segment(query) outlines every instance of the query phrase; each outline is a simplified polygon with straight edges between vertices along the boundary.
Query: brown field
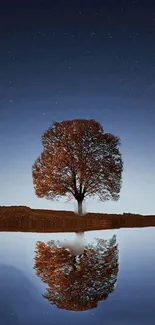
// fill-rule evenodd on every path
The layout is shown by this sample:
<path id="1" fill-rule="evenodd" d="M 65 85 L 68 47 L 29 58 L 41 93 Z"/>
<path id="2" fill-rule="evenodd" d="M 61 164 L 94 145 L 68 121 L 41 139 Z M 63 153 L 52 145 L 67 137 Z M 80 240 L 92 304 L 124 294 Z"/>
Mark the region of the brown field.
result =
<path id="1" fill-rule="evenodd" d="M 69 232 L 86 231 L 108 229 L 130 228 L 137 227 L 148 227 L 155 226 L 155 216 L 145 215 L 140 215 L 127 213 L 121 214 L 110 214 L 92 213 L 88 213 L 83 216 L 77 216 L 74 212 L 70 211 L 45 210 L 37 209 L 32 209 L 28 207 L 24 206 L 2 206 L 0 209 L 0 231 L 9 231 L 32 232 Z"/>

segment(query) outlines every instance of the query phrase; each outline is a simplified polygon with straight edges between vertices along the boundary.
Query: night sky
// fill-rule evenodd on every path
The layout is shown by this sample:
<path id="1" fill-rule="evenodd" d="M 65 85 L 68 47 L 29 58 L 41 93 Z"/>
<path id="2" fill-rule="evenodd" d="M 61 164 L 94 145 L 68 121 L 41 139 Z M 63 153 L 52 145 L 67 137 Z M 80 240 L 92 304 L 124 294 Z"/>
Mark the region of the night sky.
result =
<path id="1" fill-rule="evenodd" d="M 34 208 L 73 210 L 76 205 L 74 200 L 66 203 L 65 196 L 58 202 L 37 198 L 34 192 L 31 171 L 32 164 L 42 151 L 41 136 L 54 120 L 58 121 L 77 118 L 95 119 L 102 124 L 105 131 L 120 137 L 122 143 L 121 150 L 124 163 L 123 182 L 119 202 L 99 203 L 99 199 L 86 200 L 86 211 L 116 213 L 129 212 L 145 214 L 155 214 L 154 202 L 155 184 L 155 2 L 139 0 L 77 1 L 34 1 L 6 1 L 0 4 L 0 155 L 0 205 L 25 205 Z"/>

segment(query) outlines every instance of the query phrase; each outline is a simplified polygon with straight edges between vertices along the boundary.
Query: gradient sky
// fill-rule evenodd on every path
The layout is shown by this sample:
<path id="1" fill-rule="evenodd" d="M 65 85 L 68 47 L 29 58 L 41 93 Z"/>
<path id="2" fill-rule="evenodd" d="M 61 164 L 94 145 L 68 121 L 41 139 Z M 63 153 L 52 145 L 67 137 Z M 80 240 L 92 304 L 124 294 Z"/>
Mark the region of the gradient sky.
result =
<path id="1" fill-rule="evenodd" d="M 66 202 L 65 196 L 59 202 L 36 198 L 33 187 L 31 169 L 33 163 L 42 151 L 41 136 L 54 120 L 59 121 L 78 118 L 94 119 L 101 123 L 105 131 L 120 137 L 122 143 L 121 148 L 124 164 L 123 183 L 119 202 L 100 203 L 97 198 L 86 200 L 86 211 L 116 213 L 128 212 L 146 214 L 154 214 L 155 172 L 155 26 L 155 1 L 118 1 L 90 1 L 34 1 L 6 1 L 0 5 L 0 151 L 1 155 L 0 164 L 0 205 L 24 205 L 35 208 L 66 210 L 73 210 L 76 206 L 74 201 Z"/>

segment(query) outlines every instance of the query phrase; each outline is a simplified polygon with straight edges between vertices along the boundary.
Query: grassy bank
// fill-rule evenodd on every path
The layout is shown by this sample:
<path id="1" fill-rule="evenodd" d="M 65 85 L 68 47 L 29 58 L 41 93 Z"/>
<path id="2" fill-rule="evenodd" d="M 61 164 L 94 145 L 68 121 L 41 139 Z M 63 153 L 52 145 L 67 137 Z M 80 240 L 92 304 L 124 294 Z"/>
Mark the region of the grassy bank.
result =
<path id="1" fill-rule="evenodd" d="M 155 226 L 155 216 L 146 216 L 126 213 L 124 214 L 110 214 L 92 213 L 88 213 L 83 216 L 77 216 L 74 212 L 70 211 L 43 210 L 39 209 L 32 209 L 27 207 L 19 206 L 13 206 L 9 207 L 0 207 L 0 231 L 11 231 L 34 232 L 67 232 L 86 231 L 106 229 L 132 228 L 135 227 L 146 227 Z"/>

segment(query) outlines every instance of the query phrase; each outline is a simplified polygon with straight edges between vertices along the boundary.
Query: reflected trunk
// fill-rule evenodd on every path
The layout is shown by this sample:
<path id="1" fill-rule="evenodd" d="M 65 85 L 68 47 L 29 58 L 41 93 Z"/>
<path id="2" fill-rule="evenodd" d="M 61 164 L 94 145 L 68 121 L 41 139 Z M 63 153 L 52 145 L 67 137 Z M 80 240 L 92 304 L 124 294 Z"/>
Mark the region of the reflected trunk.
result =
<path id="1" fill-rule="evenodd" d="M 84 233 L 83 231 L 79 231 L 77 232 L 76 233 L 76 240 L 74 244 L 76 248 L 76 256 L 74 256 L 73 261 L 73 268 L 76 269 L 79 264 L 79 259 L 81 259 L 84 254 L 85 256 L 85 248 L 84 237 Z M 78 257 L 78 261 L 77 259 Z"/>

